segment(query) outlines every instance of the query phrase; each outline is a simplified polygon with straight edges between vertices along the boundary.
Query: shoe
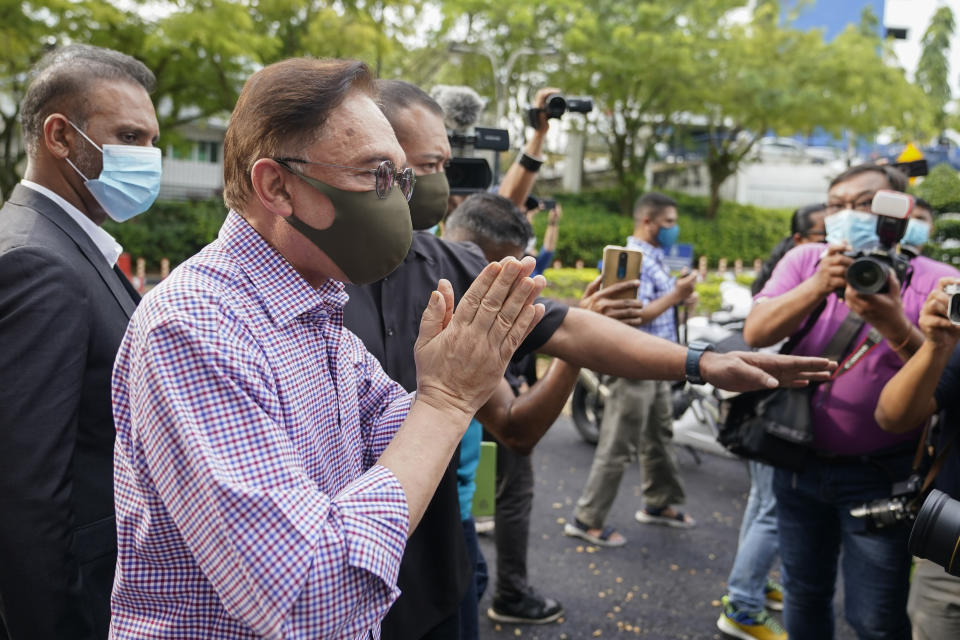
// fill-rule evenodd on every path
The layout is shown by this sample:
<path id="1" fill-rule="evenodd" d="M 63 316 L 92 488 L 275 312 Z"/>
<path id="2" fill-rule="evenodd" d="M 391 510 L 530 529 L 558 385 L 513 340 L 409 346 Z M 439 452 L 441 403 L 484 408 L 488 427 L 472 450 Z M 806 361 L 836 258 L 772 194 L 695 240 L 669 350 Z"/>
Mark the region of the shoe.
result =
<path id="1" fill-rule="evenodd" d="M 487 610 L 487 614 L 490 619 L 496 622 L 518 624 L 546 624 L 557 620 L 565 613 L 561 604 L 550 598 L 544 598 L 529 588 L 528 590 L 520 599 L 507 601 L 501 598 L 495 597 L 491 607 Z"/>
<path id="2" fill-rule="evenodd" d="M 694 519 L 683 512 L 675 509 L 673 516 L 669 516 L 661 515 L 670 507 L 653 508 L 649 506 L 635 512 L 635 518 L 638 522 L 646 524 L 656 524 L 679 528 L 691 528 L 696 524 Z"/>
<path id="3" fill-rule="evenodd" d="M 720 631 L 730 636 L 744 640 L 787 640 L 787 633 L 777 621 L 768 613 L 764 610 L 757 612 L 748 612 L 742 611 L 730 603 L 728 596 L 722 596 L 723 611 L 717 621 L 717 626 Z"/>
<path id="4" fill-rule="evenodd" d="M 618 538 L 611 538 L 617 531 L 611 526 L 607 526 L 602 529 L 600 535 L 593 535 L 589 533 L 589 526 L 574 518 L 574 523 L 566 523 L 563 530 L 564 535 L 579 538 L 597 546 L 606 547 L 619 547 L 625 545 L 627 541 L 621 536 Z"/>
<path id="5" fill-rule="evenodd" d="M 778 611 L 782 611 L 784 607 L 783 600 L 784 597 L 782 585 L 772 580 L 768 579 L 766 583 L 764 591 L 765 595 L 765 605 L 767 609 Z"/>

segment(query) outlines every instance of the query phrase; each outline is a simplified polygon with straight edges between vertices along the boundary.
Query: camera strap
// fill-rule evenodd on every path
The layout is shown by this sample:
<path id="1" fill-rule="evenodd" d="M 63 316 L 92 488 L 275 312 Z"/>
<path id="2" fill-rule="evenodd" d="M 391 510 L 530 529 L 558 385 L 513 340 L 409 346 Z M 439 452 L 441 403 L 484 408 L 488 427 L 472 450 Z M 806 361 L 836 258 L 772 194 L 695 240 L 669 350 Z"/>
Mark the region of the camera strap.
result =
<path id="1" fill-rule="evenodd" d="M 955 431 L 943 449 L 937 456 L 926 474 L 920 491 L 919 496 L 925 496 L 932 484 L 934 480 L 944 465 L 949 454 L 957 438 L 958 431 Z M 924 457 L 925 449 L 927 445 L 927 437 L 932 421 L 928 419 L 925 424 L 915 455 L 913 463 L 913 471 L 918 472 Z"/>
<path id="2" fill-rule="evenodd" d="M 850 352 L 850 348 L 865 322 L 863 318 L 850 310 L 824 350 L 823 357 L 840 362 L 839 366 L 830 378 L 831 382 L 850 370 L 857 364 L 874 348 L 882 341 L 883 337 L 875 328 L 871 328 L 864 340 Z"/>

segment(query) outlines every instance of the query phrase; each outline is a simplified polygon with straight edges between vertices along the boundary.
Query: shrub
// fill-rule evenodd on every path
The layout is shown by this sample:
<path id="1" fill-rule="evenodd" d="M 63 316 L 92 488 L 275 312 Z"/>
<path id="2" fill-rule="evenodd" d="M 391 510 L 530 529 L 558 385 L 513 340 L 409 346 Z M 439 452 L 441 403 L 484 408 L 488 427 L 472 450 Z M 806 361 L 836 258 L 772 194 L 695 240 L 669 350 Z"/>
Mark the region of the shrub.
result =
<path id="1" fill-rule="evenodd" d="M 722 202 L 716 218 L 706 218 L 707 198 L 675 193 L 670 193 L 678 202 L 680 231 L 679 242 L 693 244 L 696 256 L 705 255 L 713 266 L 721 256 L 731 261 L 740 257 L 747 265 L 757 258 L 766 258 L 775 244 L 788 233 L 791 211 L 783 209 L 767 209 L 730 202 Z M 561 223 L 556 257 L 565 265 L 573 265 L 579 258 L 588 266 L 595 266 L 601 257 L 603 246 L 610 244 L 621 245 L 633 229 L 632 217 L 617 214 L 618 202 L 615 190 L 601 190 L 570 194 L 556 194 L 564 213 Z M 534 227 L 538 237 L 542 238 L 546 223 L 546 212 L 541 212 L 535 218 Z"/>
<path id="2" fill-rule="evenodd" d="M 222 200 L 216 199 L 190 202 L 167 201 L 157 202 L 145 213 L 121 224 L 108 220 L 103 226 L 124 248 L 134 259 L 142 257 L 146 260 L 148 270 L 159 270 L 161 258 L 169 258 L 172 267 L 187 259 L 215 238 L 226 216 L 226 210 Z"/>
<path id="3" fill-rule="evenodd" d="M 924 180 L 909 190 L 914 194 L 926 200 L 936 209 L 941 212 L 960 212 L 960 178 L 957 171 L 948 164 L 944 163 L 935 166 Z"/>

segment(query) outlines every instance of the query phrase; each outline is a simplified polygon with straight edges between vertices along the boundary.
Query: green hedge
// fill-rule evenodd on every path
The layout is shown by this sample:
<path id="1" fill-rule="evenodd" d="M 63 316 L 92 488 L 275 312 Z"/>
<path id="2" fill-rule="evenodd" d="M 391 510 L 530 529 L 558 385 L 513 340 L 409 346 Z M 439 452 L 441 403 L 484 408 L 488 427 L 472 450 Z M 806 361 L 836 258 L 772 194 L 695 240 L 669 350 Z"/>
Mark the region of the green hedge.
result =
<path id="1" fill-rule="evenodd" d="M 189 202 L 157 201 L 149 211 L 121 224 L 108 220 L 103 226 L 124 248 L 134 260 L 141 257 L 146 260 L 148 271 L 159 271 L 161 258 L 169 258 L 172 267 L 192 256 L 215 238 L 225 218 L 227 212 L 221 198 Z"/>
<path id="2" fill-rule="evenodd" d="M 909 190 L 914 194 L 926 200 L 936 209 L 941 212 L 960 212 L 960 175 L 948 164 L 944 163 L 935 166 L 924 180 Z"/>
<path id="3" fill-rule="evenodd" d="M 784 209 L 768 209 L 722 201 L 717 217 L 711 220 L 706 217 L 707 198 L 670 193 L 678 202 L 680 231 L 679 242 L 693 243 L 696 256 L 707 255 L 711 266 L 715 266 L 719 258 L 726 257 L 732 263 L 734 259 L 741 258 L 745 265 L 751 265 L 754 259 L 767 257 L 771 249 L 788 233 L 791 211 Z M 588 266 L 595 266 L 601 257 L 603 245 L 612 244 L 621 245 L 634 228 L 632 218 L 617 213 L 618 203 L 616 190 L 586 191 L 579 194 L 556 194 L 563 207 L 563 218 L 560 223 L 557 257 L 564 265 L 573 265 L 579 258 Z M 534 227 L 538 237 L 542 238 L 546 223 L 546 213 L 542 212 L 534 219 Z"/>

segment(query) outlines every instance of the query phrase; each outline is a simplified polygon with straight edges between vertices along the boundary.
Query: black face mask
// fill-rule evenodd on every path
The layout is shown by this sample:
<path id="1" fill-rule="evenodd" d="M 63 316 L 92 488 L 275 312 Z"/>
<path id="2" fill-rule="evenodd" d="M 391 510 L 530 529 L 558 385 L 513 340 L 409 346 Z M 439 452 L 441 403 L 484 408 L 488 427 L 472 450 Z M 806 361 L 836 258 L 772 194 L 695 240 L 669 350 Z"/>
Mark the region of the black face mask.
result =
<path id="1" fill-rule="evenodd" d="M 416 184 L 409 205 L 413 229 L 418 230 L 423 230 L 431 228 L 442 220 L 446 212 L 449 195 L 449 184 L 445 173 L 439 172 L 417 176 Z"/>
<path id="2" fill-rule="evenodd" d="M 353 284 L 368 284 L 379 280 L 391 273 L 404 259 L 412 242 L 411 218 L 407 202 L 399 188 L 394 184 L 386 198 L 379 198 L 376 191 L 355 192 L 341 190 L 315 179 L 291 170 L 296 175 L 329 198 L 334 207 L 335 219 L 330 227 L 320 230 L 309 225 L 293 214 L 286 218 L 287 222 L 327 254 Z"/>

